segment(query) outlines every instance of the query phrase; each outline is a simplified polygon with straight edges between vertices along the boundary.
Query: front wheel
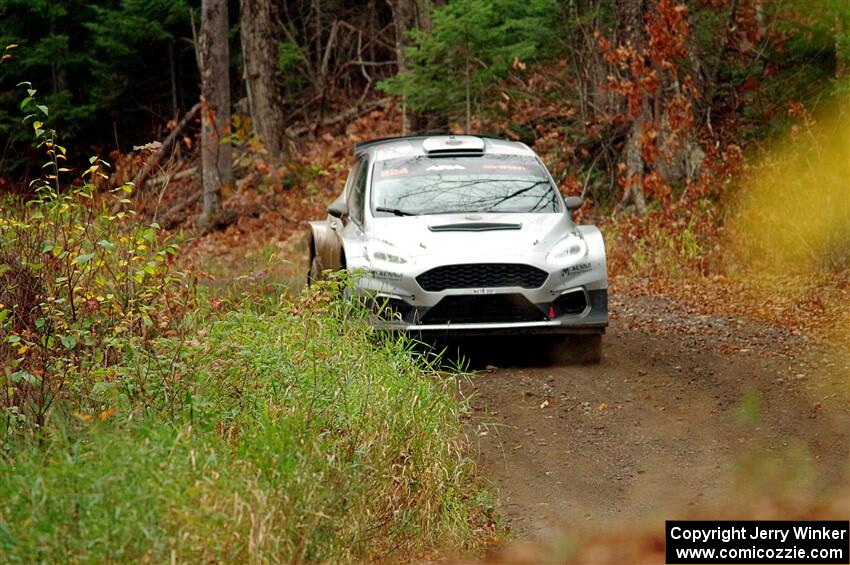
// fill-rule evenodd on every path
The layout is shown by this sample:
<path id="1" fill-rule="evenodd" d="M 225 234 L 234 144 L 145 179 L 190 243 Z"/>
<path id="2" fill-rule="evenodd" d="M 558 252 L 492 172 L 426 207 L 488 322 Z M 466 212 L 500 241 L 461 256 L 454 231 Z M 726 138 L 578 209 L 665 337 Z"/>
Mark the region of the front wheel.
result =
<path id="1" fill-rule="evenodd" d="M 595 365 L 601 363 L 602 353 L 602 334 L 577 334 L 560 336 L 551 343 L 550 356 L 551 362 L 564 365 Z"/>
<path id="2" fill-rule="evenodd" d="M 578 357 L 578 363 L 585 365 L 595 365 L 601 363 L 602 353 L 602 334 L 592 334 L 588 335 L 577 335 L 576 346 Z"/>

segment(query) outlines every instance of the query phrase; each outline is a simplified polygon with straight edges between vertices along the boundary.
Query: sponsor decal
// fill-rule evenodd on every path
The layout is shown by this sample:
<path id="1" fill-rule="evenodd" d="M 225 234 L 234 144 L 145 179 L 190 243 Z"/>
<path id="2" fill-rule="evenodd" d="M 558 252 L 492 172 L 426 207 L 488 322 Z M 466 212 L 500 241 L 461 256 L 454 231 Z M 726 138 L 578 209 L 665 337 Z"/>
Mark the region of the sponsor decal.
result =
<path id="1" fill-rule="evenodd" d="M 400 176 L 409 174 L 409 170 L 406 166 L 401 168 L 383 169 L 380 173 L 380 177 L 389 177 Z"/>
<path id="2" fill-rule="evenodd" d="M 584 272 L 591 271 L 592 267 L 591 263 L 587 262 L 585 263 L 580 263 L 570 267 L 561 270 L 561 275 L 564 277 L 573 276 Z"/>
<path id="3" fill-rule="evenodd" d="M 525 171 L 528 169 L 526 167 L 518 165 L 498 164 L 482 164 L 481 167 L 482 170 L 494 170 L 517 171 Z"/>
<path id="4" fill-rule="evenodd" d="M 370 274 L 373 278 L 397 281 L 402 279 L 402 274 L 397 272 L 388 271 L 382 270 L 374 269 L 370 271 Z"/>
<path id="5" fill-rule="evenodd" d="M 426 171 L 437 171 L 458 170 L 465 170 L 465 167 L 458 165 L 435 165 L 427 167 Z"/>

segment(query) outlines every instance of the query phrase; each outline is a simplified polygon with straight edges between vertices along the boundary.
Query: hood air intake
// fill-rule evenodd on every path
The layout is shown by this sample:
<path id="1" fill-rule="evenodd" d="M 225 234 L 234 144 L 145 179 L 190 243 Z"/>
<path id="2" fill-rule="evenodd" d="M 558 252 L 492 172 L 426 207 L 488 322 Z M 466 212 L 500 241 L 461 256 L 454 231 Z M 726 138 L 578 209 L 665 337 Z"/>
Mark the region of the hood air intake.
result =
<path id="1" fill-rule="evenodd" d="M 429 226 L 428 229 L 433 232 L 475 232 L 490 231 L 513 230 L 520 230 L 523 224 L 515 223 L 476 222 L 459 223 L 436 225 Z"/>

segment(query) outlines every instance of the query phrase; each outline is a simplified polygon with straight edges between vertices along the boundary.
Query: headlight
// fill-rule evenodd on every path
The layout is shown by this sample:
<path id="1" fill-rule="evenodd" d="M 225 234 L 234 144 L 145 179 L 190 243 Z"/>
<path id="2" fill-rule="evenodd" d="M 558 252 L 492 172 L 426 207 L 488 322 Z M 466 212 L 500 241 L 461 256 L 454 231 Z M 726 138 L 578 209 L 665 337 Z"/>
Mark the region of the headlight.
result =
<path id="1" fill-rule="evenodd" d="M 556 265 L 564 267 L 568 267 L 573 265 L 578 262 L 587 255 L 588 247 L 584 239 L 578 234 L 571 234 L 566 237 L 555 244 L 547 255 L 547 261 Z"/>
<path id="2" fill-rule="evenodd" d="M 405 253 L 386 242 L 381 240 L 370 240 L 365 247 L 365 257 L 372 263 L 376 263 L 384 265 L 402 265 L 410 262 L 411 260 Z"/>

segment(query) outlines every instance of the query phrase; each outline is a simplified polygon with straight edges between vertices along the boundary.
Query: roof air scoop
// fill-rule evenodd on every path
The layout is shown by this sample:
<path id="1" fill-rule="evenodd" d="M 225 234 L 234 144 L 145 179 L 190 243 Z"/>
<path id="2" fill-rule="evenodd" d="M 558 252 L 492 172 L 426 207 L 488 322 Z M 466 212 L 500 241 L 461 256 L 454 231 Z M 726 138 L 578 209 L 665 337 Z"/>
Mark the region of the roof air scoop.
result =
<path id="1" fill-rule="evenodd" d="M 451 135 L 449 136 L 437 136 L 426 138 L 422 144 L 423 149 L 427 155 L 431 157 L 448 156 L 457 156 L 466 155 L 479 156 L 484 154 L 485 144 L 483 139 L 473 136 L 461 135 L 457 136 Z"/>

